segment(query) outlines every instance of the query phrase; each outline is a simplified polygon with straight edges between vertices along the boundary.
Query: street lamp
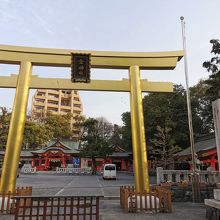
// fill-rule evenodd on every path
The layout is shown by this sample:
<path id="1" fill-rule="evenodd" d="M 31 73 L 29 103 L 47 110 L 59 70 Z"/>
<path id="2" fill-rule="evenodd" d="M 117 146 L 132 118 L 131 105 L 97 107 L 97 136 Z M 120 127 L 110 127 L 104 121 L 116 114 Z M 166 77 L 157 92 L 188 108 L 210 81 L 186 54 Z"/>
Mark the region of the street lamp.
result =
<path id="1" fill-rule="evenodd" d="M 186 90 L 187 103 L 188 121 L 189 128 L 190 142 L 191 151 L 192 161 L 192 192 L 193 202 L 195 203 L 197 199 L 199 199 L 200 196 L 199 193 L 198 173 L 196 171 L 196 156 L 194 142 L 193 130 L 192 119 L 191 105 L 190 96 L 189 84 L 188 75 L 188 68 L 187 59 L 186 46 L 185 27 L 185 21 L 183 16 L 180 17 L 181 22 L 182 32 L 182 36 L 184 55 L 184 68 L 185 72 Z"/>

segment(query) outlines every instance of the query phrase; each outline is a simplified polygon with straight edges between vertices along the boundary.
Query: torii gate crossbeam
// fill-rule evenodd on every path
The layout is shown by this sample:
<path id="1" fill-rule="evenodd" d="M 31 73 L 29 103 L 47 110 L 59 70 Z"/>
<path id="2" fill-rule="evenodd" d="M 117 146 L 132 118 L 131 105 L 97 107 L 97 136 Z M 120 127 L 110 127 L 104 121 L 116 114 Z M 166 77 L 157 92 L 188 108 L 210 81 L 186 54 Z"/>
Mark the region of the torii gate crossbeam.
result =
<path id="1" fill-rule="evenodd" d="M 93 80 L 89 83 L 88 84 L 82 83 L 72 83 L 69 79 L 51 78 L 41 78 L 37 76 L 32 76 L 31 79 L 29 88 L 32 89 L 48 89 L 71 90 L 94 91 L 101 91 L 124 92 L 130 92 L 130 82 L 128 79 L 118 80 Z M 173 83 L 169 82 L 150 82 L 147 80 L 141 80 L 141 88 L 142 92 L 173 92 Z M 0 76 L 0 88 L 16 88 L 17 80 L 18 75 L 13 74 L 10 76 Z"/>
<path id="2" fill-rule="evenodd" d="M 54 49 L 47 49 L 24 47 L 10 46 L 0 45 L 0 63 L 7 64 L 13 64 L 20 65 L 20 68 L 18 77 L 13 76 L 9 77 L 0 77 L 0 88 L 16 88 L 14 104 L 7 142 L 2 174 L 2 178 L 0 184 L 0 193 L 6 193 L 9 191 L 13 192 L 15 188 L 17 172 L 21 149 L 26 113 L 29 90 L 31 88 L 47 88 L 65 89 L 69 88 L 79 90 L 115 91 L 130 91 L 132 138 L 135 180 L 136 191 L 139 192 L 149 191 L 149 183 L 145 134 L 144 126 L 142 100 L 142 91 L 161 92 L 172 92 L 171 83 L 149 82 L 144 80 L 140 81 L 140 70 L 145 69 L 156 69 L 154 70 L 175 69 L 177 62 L 183 57 L 184 51 L 158 52 L 108 52 L 86 51 L 81 51 Z M 91 53 L 91 68 L 118 69 L 128 69 L 130 80 L 114 81 L 98 81 L 92 80 L 91 84 L 79 84 L 75 83 L 71 85 L 64 79 L 44 79 L 31 76 L 32 66 L 47 66 L 70 67 L 71 63 L 71 53 Z"/>

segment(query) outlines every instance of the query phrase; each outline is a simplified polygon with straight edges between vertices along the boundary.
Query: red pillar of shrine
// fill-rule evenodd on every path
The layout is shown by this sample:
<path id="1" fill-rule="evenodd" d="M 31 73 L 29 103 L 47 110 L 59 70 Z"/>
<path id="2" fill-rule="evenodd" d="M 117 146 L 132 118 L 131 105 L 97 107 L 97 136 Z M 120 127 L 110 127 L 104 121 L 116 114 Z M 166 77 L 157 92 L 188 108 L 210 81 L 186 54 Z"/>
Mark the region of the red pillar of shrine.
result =
<path id="1" fill-rule="evenodd" d="M 121 159 L 121 171 L 124 170 L 124 161 L 125 160 Z"/>
<path id="2" fill-rule="evenodd" d="M 215 155 L 212 155 L 211 158 L 211 162 L 210 166 L 215 170 Z"/>
<path id="3" fill-rule="evenodd" d="M 62 167 L 66 168 L 64 167 L 66 167 L 66 162 L 65 157 L 62 157 Z"/>
<path id="4" fill-rule="evenodd" d="M 31 164 L 33 168 L 35 165 L 35 159 L 32 159 L 32 160 Z"/>

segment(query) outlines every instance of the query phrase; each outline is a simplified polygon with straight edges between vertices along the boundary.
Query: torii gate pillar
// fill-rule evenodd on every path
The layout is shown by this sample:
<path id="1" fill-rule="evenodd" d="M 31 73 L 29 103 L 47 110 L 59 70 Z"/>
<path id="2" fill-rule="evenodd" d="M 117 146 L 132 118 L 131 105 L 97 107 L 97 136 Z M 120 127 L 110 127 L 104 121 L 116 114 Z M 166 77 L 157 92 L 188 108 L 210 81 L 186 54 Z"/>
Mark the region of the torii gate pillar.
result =
<path id="1" fill-rule="evenodd" d="M 133 164 L 134 168 L 135 180 L 136 191 L 139 192 L 145 192 L 143 191 L 149 192 L 149 181 L 148 168 L 147 157 L 146 144 L 143 113 L 142 100 L 142 96 L 140 76 L 140 70 L 138 66 L 132 66 L 129 68 L 130 82 L 130 94 L 131 116 L 132 135 L 133 157 Z"/>
<path id="2" fill-rule="evenodd" d="M 20 65 L 19 75 L 18 76 L 15 96 L 13 110 L 10 122 L 9 132 L 8 135 L 5 155 L 4 159 L 4 163 L 2 171 L 0 184 L 1 188 L 1 193 L 14 192 L 16 182 L 18 166 L 19 162 L 21 149 L 23 138 L 24 127 L 26 119 L 26 113 L 28 100 L 30 83 L 31 79 L 31 72 L 32 66 L 30 62 L 26 61 L 22 61 Z"/>

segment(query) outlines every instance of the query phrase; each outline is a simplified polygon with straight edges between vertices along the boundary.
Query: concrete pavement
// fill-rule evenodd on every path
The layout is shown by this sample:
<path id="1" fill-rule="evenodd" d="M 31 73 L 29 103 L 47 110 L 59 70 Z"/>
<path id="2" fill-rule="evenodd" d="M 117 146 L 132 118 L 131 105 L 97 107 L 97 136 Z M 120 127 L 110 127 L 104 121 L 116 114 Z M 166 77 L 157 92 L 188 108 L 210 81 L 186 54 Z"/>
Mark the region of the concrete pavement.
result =
<path id="1" fill-rule="evenodd" d="M 103 220 L 118 220 L 116 219 L 125 220 L 144 220 L 142 219 L 151 220 L 205 220 L 205 207 L 203 204 L 181 203 L 173 203 L 173 212 L 171 213 L 158 213 L 154 214 L 150 213 L 134 213 L 136 214 L 130 213 L 123 213 L 122 209 L 121 209 L 119 200 L 102 200 L 100 206 L 100 219 Z"/>
<path id="2" fill-rule="evenodd" d="M 118 219 L 123 220 L 143 220 L 141 219 L 158 220 L 205 220 L 205 208 L 203 204 L 181 203 L 173 203 L 173 213 L 159 213 L 155 214 L 149 213 L 139 213 L 135 214 L 131 213 L 123 213 L 119 201 L 119 186 L 126 185 L 134 185 L 134 176 L 128 176 L 121 174 L 118 175 L 118 179 L 116 181 L 112 180 L 103 180 L 101 176 L 75 176 L 53 175 L 38 174 L 34 175 L 22 175 L 17 181 L 17 186 L 33 186 L 33 195 L 39 196 L 62 195 L 100 195 L 106 197 L 100 201 L 100 220 L 114 220 Z M 15 218 L 13 216 L 5 215 L 0 215 L 0 220 L 11 220 Z M 155 178 L 151 178 L 150 183 L 154 184 L 156 180 Z M 113 198 L 111 199 L 105 199 L 107 198 Z"/>
<path id="3" fill-rule="evenodd" d="M 119 197 L 119 187 L 123 185 L 134 185 L 134 176 L 127 176 L 123 174 L 119 174 L 116 180 L 103 180 L 101 176 L 83 176 L 61 175 L 53 175 L 38 174 L 34 175 L 22 175 L 18 178 L 17 182 L 17 186 L 33 186 L 33 195 L 64 195 L 96 195 L 108 197 Z M 151 182 L 154 182 L 153 178 Z"/>
<path id="4" fill-rule="evenodd" d="M 173 212 L 171 213 L 158 213 L 154 214 L 150 213 L 123 213 L 119 203 L 119 200 L 101 200 L 100 203 L 100 220 L 119 220 L 117 219 L 124 220 L 144 220 L 142 219 L 151 220 L 205 220 L 205 208 L 203 204 L 181 203 L 174 203 L 173 206 Z M 14 220 L 14 216 L 12 215 L 0 215 L 0 219 L 3 220 Z"/>

